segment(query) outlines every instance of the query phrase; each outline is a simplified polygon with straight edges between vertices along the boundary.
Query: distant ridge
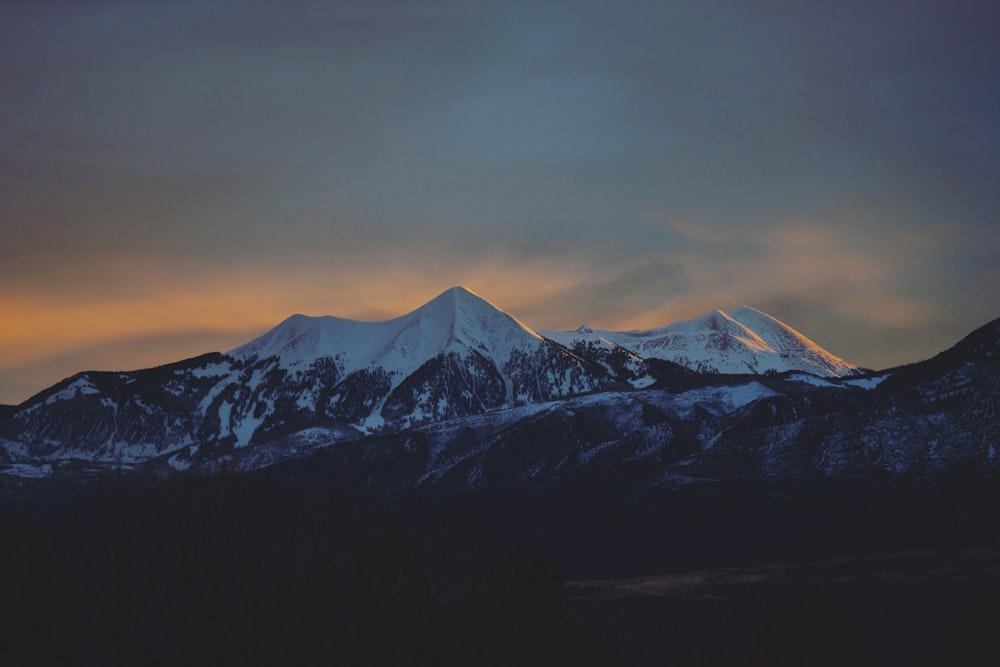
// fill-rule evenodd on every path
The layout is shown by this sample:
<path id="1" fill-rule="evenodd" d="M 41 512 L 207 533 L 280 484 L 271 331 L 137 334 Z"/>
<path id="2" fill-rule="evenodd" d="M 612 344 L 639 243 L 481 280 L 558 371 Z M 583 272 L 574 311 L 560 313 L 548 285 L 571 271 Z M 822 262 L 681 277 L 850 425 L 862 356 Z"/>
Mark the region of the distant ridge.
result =
<path id="1" fill-rule="evenodd" d="M 644 359 L 660 359 L 673 362 L 702 373 L 740 373 L 761 374 L 773 372 L 801 371 L 827 377 L 842 377 L 861 374 L 863 369 L 830 353 L 799 332 L 770 315 L 747 306 L 742 306 L 727 312 L 716 310 L 696 318 L 654 329 L 619 332 L 592 329 L 584 325 L 574 331 L 559 332 L 545 331 L 543 335 L 571 348 L 580 343 L 601 342 L 618 346 Z"/>

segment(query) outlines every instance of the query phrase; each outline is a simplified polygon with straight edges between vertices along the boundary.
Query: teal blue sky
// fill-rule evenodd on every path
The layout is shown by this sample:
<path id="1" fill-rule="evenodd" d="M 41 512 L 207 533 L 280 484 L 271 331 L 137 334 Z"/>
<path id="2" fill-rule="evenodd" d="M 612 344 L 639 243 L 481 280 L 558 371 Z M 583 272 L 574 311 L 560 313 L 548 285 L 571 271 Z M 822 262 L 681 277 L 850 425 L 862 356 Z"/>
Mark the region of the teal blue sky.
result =
<path id="1" fill-rule="evenodd" d="M 669 2 L 578 0 L 571 2 L 430 1 L 219 2 L 0 0 L 0 338 L 0 402 L 14 403 L 80 369 L 128 369 L 235 346 L 294 312 L 381 320 L 407 311 L 454 284 L 465 284 L 535 328 L 646 328 L 745 303 L 775 315 L 841 357 L 875 368 L 928 357 L 1000 313 L 1000 9 L 996 2 L 712 0 Z"/>

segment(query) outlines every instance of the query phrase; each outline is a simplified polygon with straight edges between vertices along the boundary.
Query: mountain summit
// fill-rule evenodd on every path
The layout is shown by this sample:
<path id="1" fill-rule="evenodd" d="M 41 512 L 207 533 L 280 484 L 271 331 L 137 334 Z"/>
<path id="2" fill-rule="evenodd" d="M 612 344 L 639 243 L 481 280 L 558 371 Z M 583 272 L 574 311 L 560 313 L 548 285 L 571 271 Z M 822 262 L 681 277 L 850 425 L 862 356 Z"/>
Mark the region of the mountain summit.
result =
<path id="1" fill-rule="evenodd" d="M 408 375 L 431 359 L 451 351 L 475 350 L 493 357 L 508 357 L 512 349 L 535 350 L 543 343 L 539 335 L 465 287 L 453 287 L 407 315 L 381 322 L 364 322 L 328 316 L 318 317 L 294 315 L 258 338 L 227 353 L 239 359 L 278 357 L 283 368 L 304 368 L 324 357 L 335 358 L 339 373 L 346 374 L 368 367 L 378 366 L 393 374 Z"/>
<path id="2" fill-rule="evenodd" d="M 841 377 L 859 374 L 864 370 L 828 352 L 799 332 L 768 314 L 747 306 L 742 306 L 727 312 L 716 310 L 696 318 L 654 329 L 619 332 L 595 330 L 585 326 L 570 332 L 542 332 L 545 336 L 571 348 L 577 344 L 598 341 L 618 346 L 644 359 L 654 358 L 673 362 L 702 373 L 759 374 L 770 372 L 801 371 L 828 377 Z"/>

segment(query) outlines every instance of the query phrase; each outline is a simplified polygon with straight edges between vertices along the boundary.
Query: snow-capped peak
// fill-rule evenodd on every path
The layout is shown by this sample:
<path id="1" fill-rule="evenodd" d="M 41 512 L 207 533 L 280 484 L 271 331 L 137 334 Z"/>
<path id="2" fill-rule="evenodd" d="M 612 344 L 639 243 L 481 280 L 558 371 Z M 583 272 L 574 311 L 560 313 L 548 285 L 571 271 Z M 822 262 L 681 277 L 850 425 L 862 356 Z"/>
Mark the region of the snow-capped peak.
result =
<path id="1" fill-rule="evenodd" d="M 515 319 L 464 287 L 453 287 L 405 316 L 379 322 L 364 322 L 328 316 L 316 317 L 293 315 L 264 335 L 229 352 L 230 356 L 245 357 L 255 355 L 261 358 L 277 356 L 284 368 L 307 366 L 322 357 L 336 358 L 341 374 L 376 364 L 394 373 L 408 374 L 428 360 L 444 352 L 470 348 L 491 356 L 508 357 L 512 347 L 535 347 L 543 341 L 539 335 Z"/>
<path id="2" fill-rule="evenodd" d="M 765 344 L 781 355 L 791 356 L 804 360 L 826 375 L 841 376 L 857 374 L 861 369 L 857 366 L 835 356 L 795 329 L 774 317 L 752 307 L 744 305 L 729 311 L 729 317 L 755 332 Z"/>
<path id="3" fill-rule="evenodd" d="M 466 288 L 453 287 L 406 315 L 382 322 L 361 322 L 332 317 L 293 316 L 268 333 L 228 353 L 235 357 L 279 367 L 275 369 L 295 378 L 298 407 L 352 423 L 369 432 L 382 427 L 388 420 L 398 425 L 478 413 L 504 406 L 547 400 L 592 391 L 607 385 L 607 376 L 541 336 Z"/>
<path id="4" fill-rule="evenodd" d="M 731 345 L 731 340 L 743 345 L 755 352 L 764 352 L 769 351 L 767 343 L 755 332 L 728 314 L 720 310 L 715 310 L 703 316 L 690 320 L 669 325 L 662 330 L 669 330 L 675 335 L 695 336 L 706 335 L 716 339 L 719 348 L 726 349 Z"/>
<path id="5" fill-rule="evenodd" d="M 546 336 L 570 347 L 576 341 L 610 342 L 628 350 L 645 359 L 654 358 L 669 360 L 701 372 L 734 373 L 759 373 L 797 370 L 824 376 L 845 376 L 861 372 L 858 367 L 828 352 L 802 334 L 769 315 L 746 305 L 727 312 L 715 310 L 695 318 L 654 329 L 617 332 L 580 328 L 572 332 L 542 332 Z"/>
<path id="6" fill-rule="evenodd" d="M 482 347 L 491 347 L 495 341 L 491 340 L 492 335 L 497 334 L 508 338 L 512 334 L 526 335 L 541 340 L 540 336 L 515 318 L 501 310 L 485 299 L 465 287 L 457 286 L 447 290 L 423 306 L 399 319 L 419 320 L 431 329 L 438 329 L 438 333 L 449 336 L 450 340 Z"/>
<path id="7" fill-rule="evenodd" d="M 512 348 L 535 348 L 543 342 L 539 335 L 506 313 L 464 287 L 454 287 L 412 312 L 389 322 L 392 332 L 382 343 L 372 360 L 405 371 L 409 370 L 413 362 L 421 363 L 445 352 L 473 349 L 496 359 L 506 360 Z"/>

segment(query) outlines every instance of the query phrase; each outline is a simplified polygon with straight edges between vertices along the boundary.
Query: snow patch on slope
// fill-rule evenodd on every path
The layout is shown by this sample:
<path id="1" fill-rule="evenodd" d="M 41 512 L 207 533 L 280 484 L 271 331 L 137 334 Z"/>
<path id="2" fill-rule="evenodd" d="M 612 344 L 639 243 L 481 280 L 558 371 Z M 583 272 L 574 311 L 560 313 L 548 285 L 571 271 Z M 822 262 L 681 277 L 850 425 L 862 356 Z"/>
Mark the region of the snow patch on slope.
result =
<path id="1" fill-rule="evenodd" d="M 47 397 L 43 404 L 50 405 L 56 402 L 68 400 L 75 398 L 77 394 L 86 395 L 95 395 L 100 393 L 99 389 L 86 377 L 81 377 L 57 392 Z"/>

